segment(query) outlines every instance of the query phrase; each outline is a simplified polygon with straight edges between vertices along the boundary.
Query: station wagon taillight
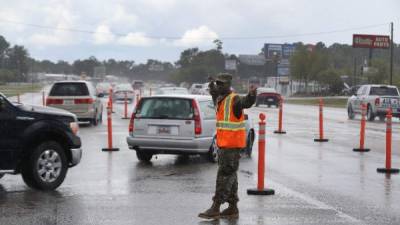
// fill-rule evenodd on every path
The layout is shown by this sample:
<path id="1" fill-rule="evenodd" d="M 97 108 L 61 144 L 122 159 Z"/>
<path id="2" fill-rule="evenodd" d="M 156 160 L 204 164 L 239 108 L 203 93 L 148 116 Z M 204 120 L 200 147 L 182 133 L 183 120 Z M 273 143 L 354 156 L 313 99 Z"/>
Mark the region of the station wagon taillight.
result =
<path id="1" fill-rule="evenodd" d="M 201 122 L 200 117 L 200 112 L 197 102 L 194 100 L 192 100 L 192 106 L 194 110 L 194 126 L 195 124 L 194 130 L 196 135 L 200 135 L 202 132 Z"/>
<path id="2" fill-rule="evenodd" d="M 131 116 L 131 117 L 128 129 L 130 135 L 131 134 L 134 132 L 134 124 L 135 112 L 133 112 Z"/>
<path id="3" fill-rule="evenodd" d="M 57 99 L 47 98 L 46 101 L 46 105 L 50 105 L 63 104 L 63 99 Z"/>
<path id="4" fill-rule="evenodd" d="M 82 99 L 75 99 L 74 102 L 76 104 L 93 104 L 94 100 L 91 98 L 84 98 Z"/>

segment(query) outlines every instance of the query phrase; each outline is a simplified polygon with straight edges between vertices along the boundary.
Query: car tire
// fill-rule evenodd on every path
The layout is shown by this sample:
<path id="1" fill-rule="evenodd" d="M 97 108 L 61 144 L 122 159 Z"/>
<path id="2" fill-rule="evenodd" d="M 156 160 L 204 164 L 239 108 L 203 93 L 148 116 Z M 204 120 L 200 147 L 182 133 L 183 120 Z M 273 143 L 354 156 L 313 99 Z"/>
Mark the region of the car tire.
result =
<path id="1" fill-rule="evenodd" d="M 29 157 L 25 160 L 21 171 L 24 182 L 30 187 L 35 189 L 44 190 L 53 190 L 60 186 L 64 180 L 68 170 L 67 159 L 66 155 L 62 147 L 57 142 L 51 141 L 47 141 L 42 143 L 37 146 Z"/>
<path id="2" fill-rule="evenodd" d="M 96 110 L 94 118 L 91 120 L 91 122 L 93 126 L 97 126 L 99 123 L 100 117 L 99 119 L 98 114 Z"/>
<path id="3" fill-rule="evenodd" d="M 3 176 L 4 177 L 5 174 L 4 173 L 0 173 L 0 180 Z"/>
<path id="4" fill-rule="evenodd" d="M 102 124 L 103 122 L 103 111 L 102 109 L 100 115 L 99 120 L 99 124 Z"/>
<path id="5" fill-rule="evenodd" d="M 208 156 L 208 160 L 213 163 L 219 162 L 218 161 L 218 148 L 216 142 L 216 136 L 214 136 L 213 140 L 209 149 L 209 151 L 207 155 Z"/>
<path id="6" fill-rule="evenodd" d="M 247 137 L 247 141 L 246 146 L 245 153 L 250 159 L 252 152 L 252 150 L 254 142 L 255 136 L 254 137 L 254 132 L 255 131 L 251 130 L 248 135 Z"/>
<path id="7" fill-rule="evenodd" d="M 137 150 L 136 153 L 137 158 L 141 161 L 148 162 L 150 162 L 153 155 L 154 154 L 144 152 L 142 151 Z"/>
<path id="8" fill-rule="evenodd" d="M 367 110 L 367 117 L 368 121 L 374 121 L 375 119 L 375 117 L 374 113 L 373 113 L 370 105 L 368 105 Z"/>
<path id="9" fill-rule="evenodd" d="M 349 105 L 347 110 L 348 112 L 348 119 L 352 120 L 353 119 L 355 118 L 355 115 L 351 105 Z"/>

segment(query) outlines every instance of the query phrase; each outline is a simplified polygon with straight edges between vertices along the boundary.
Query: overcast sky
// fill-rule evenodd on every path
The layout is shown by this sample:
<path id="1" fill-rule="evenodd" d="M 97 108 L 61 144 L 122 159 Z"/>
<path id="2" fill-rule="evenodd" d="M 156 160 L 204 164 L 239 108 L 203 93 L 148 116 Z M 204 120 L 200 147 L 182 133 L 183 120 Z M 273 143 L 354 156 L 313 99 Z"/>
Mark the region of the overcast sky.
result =
<path id="1" fill-rule="evenodd" d="M 20 44 L 26 46 L 32 56 L 38 59 L 63 60 L 71 61 L 94 56 L 101 60 L 110 58 L 132 60 L 143 63 L 149 58 L 173 62 L 178 59 L 181 51 L 190 47 L 198 47 L 202 49 L 213 48 L 212 40 L 219 38 L 223 40 L 223 51 L 232 54 L 258 54 L 265 43 L 289 43 L 301 41 L 307 43 L 322 41 L 329 45 L 336 42 L 351 44 L 352 33 L 383 34 L 390 34 L 389 23 L 394 21 L 394 41 L 400 43 L 400 0 L 337 0 L 333 1 L 317 0 L 176 0 L 98 0 L 94 1 L 82 0 L 0 0 L 0 33 L 12 44 Z M 299 35 L 319 32 L 330 32 L 317 35 Z"/>

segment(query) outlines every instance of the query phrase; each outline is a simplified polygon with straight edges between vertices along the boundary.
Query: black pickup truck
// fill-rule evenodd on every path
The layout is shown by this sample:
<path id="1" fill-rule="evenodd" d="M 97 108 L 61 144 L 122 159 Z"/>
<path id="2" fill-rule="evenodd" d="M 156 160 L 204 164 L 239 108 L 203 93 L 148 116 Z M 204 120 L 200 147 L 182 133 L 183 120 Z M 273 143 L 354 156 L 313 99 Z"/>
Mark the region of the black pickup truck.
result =
<path id="1" fill-rule="evenodd" d="M 76 116 L 66 111 L 48 107 L 34 106 L 12 103 L 3 95 L 0 92 L 0 179 L 6 174 L 17 174 L 21 173 L 24 181 L 27 185 L 33 188 L 43 190 L 54 190 L 64 181 L 68 168 L 77 165 L 80 161 L 82 155 L 81 144 L 81 140 L 77 135 L 79 128 Z"/>

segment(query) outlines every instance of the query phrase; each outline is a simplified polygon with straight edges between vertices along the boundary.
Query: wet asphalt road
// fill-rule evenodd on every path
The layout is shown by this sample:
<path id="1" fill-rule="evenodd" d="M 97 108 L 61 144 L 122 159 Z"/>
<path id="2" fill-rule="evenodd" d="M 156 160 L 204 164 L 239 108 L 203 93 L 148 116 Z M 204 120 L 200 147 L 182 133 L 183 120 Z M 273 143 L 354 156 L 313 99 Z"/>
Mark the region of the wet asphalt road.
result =
<path id="1" fill-rule="evenodd" d="M 153 158 L 150 164 L 138 162 L 134 151 L 128 149 L 125 138 L 129 121 L 120 119 L 123 113 L 123 104 L 116 104 L 113 116 L 114 143 L 121 151 L 109 153 L 100 150 L 107 145 L 105 124 L 95 127 L 87 125 L 81 126 L 80 133 L 83 143 L 84 154 L 80 164 L 69 170 L 65 181 L 56 191 L 47 193 L 29 189 L 23 182 L 20 176 L 7 175 L 0 180 L 0 224 L 171 224 L 317 224 L 400 224 L 400 175 L 385 176 L 376 172 L 376 168 L 384 166 L 385 124 L 377 121 L 367 123 L 366 140 L 366 147 L 372 148 L 370 153 L 356 153 L 351 150 L 358 145 L 359 119 L 348 121 L 345 109 L 325 108 L 325 136 L 331 140 L 327 143 L 316 143 L 312 140 L 317 137 L 317 128 L 318 108 L 310 106 L 284 105 L 284 128 L 288 133 L 284 135 L 273 134 L 277 124 L 277 110 L 273 108 L 259 107 L 249 110 L 250 119 L 257 129 L 256 125 L 259 112 L 267 113 L 267 155 L 266 186 L 275 190 L 275 196 L 247 196 L 246 189 L 256 187 L 257 153 L 257 142 L 253 147 L 253 158 L 242 157 L 239 174 L 240 219 L 236 220 L 205 221 L 197 218 L 197 214 L 209 207 L 214 189 L 217 165 L 210 163 L 203 157 L 193 156 L 188 158 L 164 155 Z M 400 168 L 399 145 L 400 123 L 396 120 L 393 126 L 393 167 Z M 22 96 L 22 102 L 41 104 L 41 95 Z"/>

